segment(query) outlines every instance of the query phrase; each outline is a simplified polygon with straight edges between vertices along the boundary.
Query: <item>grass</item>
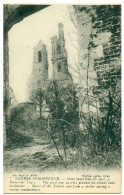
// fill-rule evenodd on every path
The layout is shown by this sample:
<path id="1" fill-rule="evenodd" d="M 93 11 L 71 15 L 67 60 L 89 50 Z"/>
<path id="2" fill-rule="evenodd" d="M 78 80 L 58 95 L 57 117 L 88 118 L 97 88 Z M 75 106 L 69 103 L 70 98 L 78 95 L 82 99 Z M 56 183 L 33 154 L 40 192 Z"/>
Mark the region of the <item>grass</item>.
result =
<path id="1" fill-rule="evenodd" d="M 8 139 L 7 141 L 7 145 L 5 147 L 6 150 L 12 150 L 16 148 L 20 148 L 24 147 L 29 143 L 33 141 L 33 138 L 31 136 L 27 136 L 20 134 L 22 133 L 15 132 L 11 132 L 11 134 Z"/>
<path id="2" fill-rule="evenodd" d="M 92 152 L 93 148 L 88 144 L 89 142 L 88 138 L 84 135 L 80 131 L 75 129 L 75 131 L 70 129 L 68 131 L 68 137 L 66 134 L 66 145 L 69 150 L 66 150 L 67 154 L 66 159 L 63 163 L 58 155 L 54 144 L 47 130 L 47 120 L 45 119 L 30 120 L 30 118 L 26 119 L 23 119 L 23 124 L 21 119 L 11 121 L 11 130 L 9 134 L 7 144 L 4 150 L 9 151 L 5 155 L 4 160 L 6 164 L 5 166 L 9 169 L 26 169 L 30 168 L 33 170 L 43 170 L 47 169 L 51 170 L 56 169 L 62 170 L 63 169 L 71 169 L 69 170 L 78 169 L 88 169 L 92 168 L 96 169 L 113 168 L 121 168 L 121 159 L 120 148 L 116 149 L 117 150 L 112 150 L 112 146 L 110 146 L 111 150 L 106 151 L 108 152 L 103 151 L 102 153 L 96 152 Z M 63 136 L 62 131 L 58 129 L 53 129 L 52 134 L 54 137 L 57 144 L 59 150 L 64 160 Z M 16 149 L 20 149 L 21 155 L 18 156 L 18 153 L 16 153 Z M 27 153 L 25 154 L 22 149 L 27 146 Z M 8 153 L 14 150 L 15 152 L 14 156 L 12 156 Z M 73 138 L 77 139 L 73 141 L 77 144 L 72 145 Z M 35 151 L 35 146 L 37 147 L 37 151 Z M 28 148 L 31 147 L 32 151 Z"/>

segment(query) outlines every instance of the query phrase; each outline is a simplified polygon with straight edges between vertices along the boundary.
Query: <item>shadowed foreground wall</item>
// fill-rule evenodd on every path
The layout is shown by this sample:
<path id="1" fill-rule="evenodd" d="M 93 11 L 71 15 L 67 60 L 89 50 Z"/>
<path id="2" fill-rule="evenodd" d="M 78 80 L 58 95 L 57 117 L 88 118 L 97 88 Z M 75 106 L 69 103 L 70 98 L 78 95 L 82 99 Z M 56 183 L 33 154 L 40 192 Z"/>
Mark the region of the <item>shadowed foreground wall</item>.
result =
<path id="1" fill-rule="evenodd" d="M 78 43 L 79 51 L 78 49 L 80 69 L 81 69 L 79 81 L 80 85 L 83 89 L 83 95 L 80 101 L 80 105 L 85 95 L 87 96 L 87 100 L 86 104 L 81 105 L 81 109 L 86 112 L 91 111 L 96 111 L 95 104 L 99 104 L 99 109 L 102 115 L 108 111 L 107 103 L 104 103 L 103 98 L 109 104 L 110 98 L 114 99 L 114 93 L 115 95 L 114 89 L 116 92 L 116 98 L 120 100 L 121 94 L 121 5 L 100 5 L 86 6 L 78 5 L 74 7 L 76 7 L 77 13 L 77 19 L 78 39 Z M 109 97 L 109 91 L 113 96 Z"/>

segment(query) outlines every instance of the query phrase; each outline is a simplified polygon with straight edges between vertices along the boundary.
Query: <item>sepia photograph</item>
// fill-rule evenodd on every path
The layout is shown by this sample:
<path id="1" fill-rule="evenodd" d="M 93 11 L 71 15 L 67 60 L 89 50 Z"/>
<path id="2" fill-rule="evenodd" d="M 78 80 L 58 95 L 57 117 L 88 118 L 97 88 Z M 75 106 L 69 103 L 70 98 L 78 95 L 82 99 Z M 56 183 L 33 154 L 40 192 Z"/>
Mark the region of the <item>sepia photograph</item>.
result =
<path id="1" fill-rule="evenodd" d="M 3 77 L 3 100 L 4 104 L 3 125 L 3 160 L 4 182 L 4 193 L 121 193 L 121 86 L 121 4 L 62 4 L 3 4 L 4 19 L 3 52 L 4 66 Z"/>

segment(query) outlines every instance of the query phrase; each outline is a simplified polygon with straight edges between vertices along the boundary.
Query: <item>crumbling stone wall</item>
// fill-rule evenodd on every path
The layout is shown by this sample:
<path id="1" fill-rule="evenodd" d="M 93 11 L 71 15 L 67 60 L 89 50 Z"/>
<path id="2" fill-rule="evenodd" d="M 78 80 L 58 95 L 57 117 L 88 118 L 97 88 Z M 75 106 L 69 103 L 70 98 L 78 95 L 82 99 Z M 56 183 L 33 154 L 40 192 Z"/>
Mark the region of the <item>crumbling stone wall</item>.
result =
<path id="1" fill-rule="evenodd" d="M 121 5 L 112 5 L 82 6 L 76 6 L 78 15 L 77 14 L 78 36 L 79 44 L 78 42 L 79 49 L 78 47 L 79 55 L 79 63 L 81 68 L 81 72 L 79 80 L 80 85 L 83 89 L 83 98 L 81 99 L 81 103 L 86 94 L 87 103 L 82 106 L 83 111 L 91 111 L 95 110 L 95 106 L 96 100 L 99 105 L 100 109 L 104 114 L 107 110 L 107 103 L 110 104 L 110 98 L 114 99 L 115 98 L 119 100 L 119 101 L 115 100 L 118 105 L 120 98 L 121 80 L 120 82 L 121 76 L 121 18 Z M 111 93 L 111 97 L 109 96 L 109 92 Z M 89 109 L 88 106 L 88 100 L 89 102 Z M 116 91 L 116 97 L 114 96 Z M 94 101 L 94 97 L 96 98 Z"/>

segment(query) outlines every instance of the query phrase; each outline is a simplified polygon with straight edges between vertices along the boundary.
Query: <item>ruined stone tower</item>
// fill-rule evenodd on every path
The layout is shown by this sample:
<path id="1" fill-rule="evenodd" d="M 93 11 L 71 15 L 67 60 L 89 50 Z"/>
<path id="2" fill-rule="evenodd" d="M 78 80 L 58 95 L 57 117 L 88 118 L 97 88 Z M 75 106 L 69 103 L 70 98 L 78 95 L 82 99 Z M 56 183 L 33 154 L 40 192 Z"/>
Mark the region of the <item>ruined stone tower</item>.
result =
<path id="1" fill-rule="evenodd" d="M 46 80 L 48 80 L 48 58 L 47 54 L 46 45 L 40 40 L 36 46 L 35 45 L 34 51 L 33 62 L 33 66 L 31 75 L 29 79 L 28 89 L 29 93 L 29 97 L 32 93 L 32 92 L 38 88 L 40 88 L 45 89 L 46 87 Z"/>
<path id="2" fill-rule="evenodd" d="M 64 24 L 60 23 L 58 25 L 58 31 L 59 35 L 57 39 L 57 36 L 53 36 L 51 39 L 52 47 L 52 58 L 51 58 L 53 66 L 53 79 L 58 80 L 65 80 L 70 78 L 71 80 L 71 76 L 69 72 L 68 73 L 67 57 L 67 53 L 65 47 L 65 41 L 64 36 L 63 25 Z"/>
<path id="3" fill-rule="evenodd" d="M 34 49 L 34 60 L 33 64 L 34 62 L 33 67 L 34 71 L 36 71 L 37 76 L 41 78 L 38 79 L 42 80 L 44 80 L 48 79 L 48 61 L 47 54 L 46 45 L 42 43 L 41 39 Z"/>
<path id="4" fill-rule="evenodd" d="M 53 70 L 52 79 L 50 80 L 48 78 L 48 57 L 46 47 L 46 45 L 40 40 L 36 46 L 35 45 L 34 52 L 33 63 L 33 67 L 30 79 L 29 78 L 28 92 L 29 90 L 29 95 L 30 97 L 33 91 L 38 89 L 39 88 L 43 88 L 41 89 L 46 90 L 50 82 L 50 81 L 54 80 L 58 81 L 63 87 L 67 87 L 68 85 L 73 83 L 73 81 L 71 75 L 68 70 L 67 55 L 67 53 L 65 47 L 65 41 L 64 36 L 63 25 L 64 24 L 60 23 L 58 25 L 58 38 L 57 36 L 53 36 L 51 39 L 52 45 L 52 54 L 51 59 L 53 66 Z"/>

